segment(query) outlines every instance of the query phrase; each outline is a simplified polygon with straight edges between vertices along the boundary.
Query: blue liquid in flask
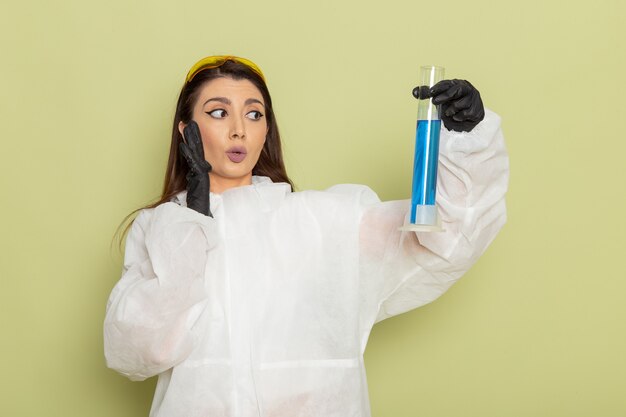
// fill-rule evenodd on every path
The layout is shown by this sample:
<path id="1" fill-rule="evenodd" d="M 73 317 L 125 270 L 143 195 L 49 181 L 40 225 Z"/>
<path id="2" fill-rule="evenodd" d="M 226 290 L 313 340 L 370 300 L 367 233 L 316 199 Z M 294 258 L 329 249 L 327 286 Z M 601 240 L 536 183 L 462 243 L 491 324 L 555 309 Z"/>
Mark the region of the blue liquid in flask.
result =
<path id="1" fill-rule="evenodd" d="M 435 205 L 438 160 L 439 150 L 439 141 L 441 124 L 441 120 L 418 120 L 416 131 L 416 141 L 414 163 L 413 186 L 412 192 L 411 213 L 410 219 L 411 223 L 416 223 L 416 205 Z"/>

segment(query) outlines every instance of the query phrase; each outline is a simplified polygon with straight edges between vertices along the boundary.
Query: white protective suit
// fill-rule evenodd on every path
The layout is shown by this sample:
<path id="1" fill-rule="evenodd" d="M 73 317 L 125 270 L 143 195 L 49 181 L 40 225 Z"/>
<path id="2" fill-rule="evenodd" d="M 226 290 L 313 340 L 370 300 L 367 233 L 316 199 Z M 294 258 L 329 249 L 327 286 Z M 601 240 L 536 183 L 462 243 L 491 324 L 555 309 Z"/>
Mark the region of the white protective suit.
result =
<path id="1" fill-rule="evenodd" d="M 341 185 L 322 191 L 291 192 L 288 184 L 271 182 L 267 177 L 253 177 L 253 185 L 230 189 L 221 195 L 211 194 L 213 219 L 185 207 L 185 192 L 172 201 L 140 212 L 127 238 L 123 276 L 113 290 L 108 303 L 103 332 L 107 365 L 135 381 L 158 375 L 158 383 L 150 416 L 160 417 L 368 417 L 370 413 L 363 355 L 372 326 L 378 321 L 434 301 L 468 270 L 489 245 L 506 220 L 504 197 L 508 181 L 508 160 L 497 114 L 488 111 L 485 119 L 470 133 L 442 131 L 437 199 L 445 233 L 398 232 L 409 211 L 409 201 L 381 202 L 367 186 Z"/>

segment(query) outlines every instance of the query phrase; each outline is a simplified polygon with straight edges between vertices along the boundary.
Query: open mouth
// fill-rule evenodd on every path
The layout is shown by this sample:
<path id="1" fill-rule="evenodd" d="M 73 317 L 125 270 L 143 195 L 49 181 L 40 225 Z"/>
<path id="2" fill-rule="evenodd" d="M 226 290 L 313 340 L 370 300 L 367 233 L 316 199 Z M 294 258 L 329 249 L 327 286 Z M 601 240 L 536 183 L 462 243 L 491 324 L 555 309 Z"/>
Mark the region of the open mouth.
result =
<path id="1" fill-rule="evenodd" d="M 233 162 L 237 163 L 242 162 L 245 158 L 247 154 L 245 148 L 241 147 L 235 147 L 228 149 L 226 152 L 227 157 Z"/>

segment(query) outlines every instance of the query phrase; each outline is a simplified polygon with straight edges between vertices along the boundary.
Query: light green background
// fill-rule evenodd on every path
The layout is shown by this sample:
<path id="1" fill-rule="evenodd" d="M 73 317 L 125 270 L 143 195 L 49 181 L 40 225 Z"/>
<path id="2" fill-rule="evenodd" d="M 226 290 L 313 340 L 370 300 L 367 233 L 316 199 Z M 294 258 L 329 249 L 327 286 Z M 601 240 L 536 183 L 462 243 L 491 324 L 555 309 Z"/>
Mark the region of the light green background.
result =
<path id="1" fill-rule="evenodd" d="M 511 162 L 508 224 L 485 255 L 463 280 L 437 302 L 375 326 L 366 355 L 373 415 L 377 417 L 626 416 L 626 272 L 626 204 L 625 7 L 623 1 L 507 1 L 483 0 L 346 2 L 318 1 L 104 1 L 3 1 L 0 11 L 1 222 L 0 355 L 0 416 L 146 416 L 155 382 L 132 383 L 104 367 L 101 328 L 107 295 L 119 277 L 122 256 L 109 246 L 116 227 L 126 214 L 157 196 L 160 190 L 175 99 L 188 67 L 205 54 L 232 53 L 254 59 L 266 72 L 284 139 L 288 170 L 300 189 L 321 188 L 340 182 L 366 183 L 384 199 L 409 198 L 416 103 L 409 93 L 416 82 L 418 65 L 434 63 L 446 67 L 448 78 L 466 78 L 479 88 L 487 106 L 501 114 Z"/>

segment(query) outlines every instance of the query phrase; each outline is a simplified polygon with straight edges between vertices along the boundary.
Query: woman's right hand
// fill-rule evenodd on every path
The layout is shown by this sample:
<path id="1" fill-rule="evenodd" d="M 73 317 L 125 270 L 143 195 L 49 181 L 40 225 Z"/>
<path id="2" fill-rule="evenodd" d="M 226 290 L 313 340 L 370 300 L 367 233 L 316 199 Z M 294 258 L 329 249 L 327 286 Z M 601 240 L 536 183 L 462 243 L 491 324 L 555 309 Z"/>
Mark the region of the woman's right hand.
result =
<path id="1" fill-rule="evenodd" d="M 208 175 L 212 168 L 209 162 L 205 160 L 201 136 L 197 123 L 192 120 L 188 123 L 183 132 L 183 141 L 179 145 L 179 149 L 188 164 L 189 171 L 186 177 L 187 181 L 187 207 L 207 216 L 213 217 L 210 208 L 210 180 Z"/>

